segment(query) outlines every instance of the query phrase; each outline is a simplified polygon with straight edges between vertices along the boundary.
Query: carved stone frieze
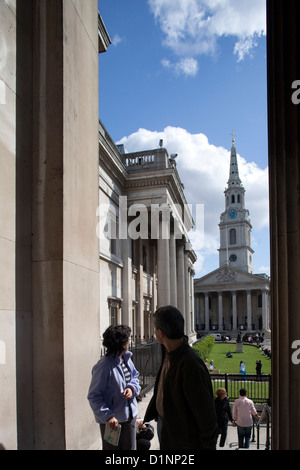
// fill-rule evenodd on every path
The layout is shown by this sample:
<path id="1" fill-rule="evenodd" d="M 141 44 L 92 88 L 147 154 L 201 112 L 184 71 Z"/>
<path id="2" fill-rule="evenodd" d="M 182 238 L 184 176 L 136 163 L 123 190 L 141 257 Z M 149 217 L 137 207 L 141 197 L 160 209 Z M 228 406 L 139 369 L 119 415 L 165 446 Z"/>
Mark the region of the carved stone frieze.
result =
<path id="1" fill-rule="evenodd" d="M 225 267 L 221 270 L 220 270 L 216 276 L 216 278 L 219 283 L 226 284 L 236 282 L 237 278 L 237 276 L 235 272 L 231 270 L 226 267 Z"/>

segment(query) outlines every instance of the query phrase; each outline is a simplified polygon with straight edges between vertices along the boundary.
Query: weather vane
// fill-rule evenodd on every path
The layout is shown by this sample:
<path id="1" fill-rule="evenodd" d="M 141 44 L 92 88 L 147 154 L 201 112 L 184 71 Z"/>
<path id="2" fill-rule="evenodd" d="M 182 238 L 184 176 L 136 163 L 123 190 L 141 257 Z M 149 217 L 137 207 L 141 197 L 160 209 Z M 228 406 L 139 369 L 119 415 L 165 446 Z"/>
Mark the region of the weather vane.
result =
<path id="1" fill-rule="evenodd" d="M 234 145 L 235 140 L 235 136 L 236 138 L 237 136 L 234 132 L 233 130 L 231 134 L 230 134 L 232 137 L 232 142 Z"/>

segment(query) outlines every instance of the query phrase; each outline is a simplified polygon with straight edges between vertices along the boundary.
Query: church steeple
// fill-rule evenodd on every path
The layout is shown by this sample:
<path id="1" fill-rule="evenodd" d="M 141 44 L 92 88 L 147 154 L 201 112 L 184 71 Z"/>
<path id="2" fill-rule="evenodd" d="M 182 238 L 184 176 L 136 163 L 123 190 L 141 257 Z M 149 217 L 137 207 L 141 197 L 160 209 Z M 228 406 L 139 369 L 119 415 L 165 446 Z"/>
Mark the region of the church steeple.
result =
<path id="1" fill-rule="evenodd" d="M 241 186 L 241 181 L 239 177 L 239 173 L 238 166 L 236 150 L 234 143 L 235 143 L 234 137 L 232 140 L 231 154 L 230 161 L 229 178 L 228 183 L 228 187 L 236 186 Z"/>
<path id="2" fill-rule="evenodd" d="M 220 238 L 219 261 L 220 266 L 227 265 L 252 273 L 253 271 L 253 261 L 252 257 L 253 251 L 251 247 L 251 230 L 252 228 L 249 217 L 249 212 L 245 207 L 245 190 L 240 179 L 238 166 L 237 155 L 235 145 L 234 132 L 232 135 L 232 144 L 230 156 L 229 178 L 227 183 L 227 187 L 224 192 L 225 196 L 225 211 L 221 215 L 219 227 L 220 227 Z"/>
<path id="3" fill-rule="evenodd" d="M 227 189 L 226 187 L 225 192 L 226 210 L 230 207 L 237 209 L 244 209 L 244 198 L 245 190 L 242 184 L 242 182 L 239 176 L 238 162 L 235 144 L 234 133 L 232 133 L 232 144 L 230 158 L 229 174 L 229 178 L 227 182 Z"/>

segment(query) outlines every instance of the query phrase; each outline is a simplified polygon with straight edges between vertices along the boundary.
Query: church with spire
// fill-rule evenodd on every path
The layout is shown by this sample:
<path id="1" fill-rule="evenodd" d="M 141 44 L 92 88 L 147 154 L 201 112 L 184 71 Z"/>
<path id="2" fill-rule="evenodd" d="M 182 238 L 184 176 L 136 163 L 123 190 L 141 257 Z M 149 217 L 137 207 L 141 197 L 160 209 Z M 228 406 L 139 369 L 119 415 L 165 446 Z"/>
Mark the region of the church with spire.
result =
<path id="1" fill-rule="evenodd" d="M 254 274 L 253 269 L 253 259 L 254 251 L 251 245 L 251 234 L 252 228 L 249 211 L 246 207 L 245 195 L 246 191 L 239 176 L 238 161 L 233 132 L 229 166 L 229 176 L 224 194 L 225 198 L 225 211 L 221 213 L 219 226 L 220 234 L 219 261 L 219 268 L 200 278 L 194 280 L 194 295 L 195 329 L 199 332 L 231 332 L 235 334 L 238 330 L 251 331 L 270 331 L 270 278 L 265 274 Z"/>

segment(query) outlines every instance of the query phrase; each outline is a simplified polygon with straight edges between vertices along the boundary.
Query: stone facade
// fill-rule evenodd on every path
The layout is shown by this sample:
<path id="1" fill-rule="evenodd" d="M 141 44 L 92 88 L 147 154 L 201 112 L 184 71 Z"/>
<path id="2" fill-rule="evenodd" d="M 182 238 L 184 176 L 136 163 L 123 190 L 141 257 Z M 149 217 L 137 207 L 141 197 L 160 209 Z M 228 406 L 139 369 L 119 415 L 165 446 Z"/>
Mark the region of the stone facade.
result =
<path id="1" fill-rule="evenodd" d="M 160 306 L 170 304 L 177 306 L 182 312 L 186 321 L 186 334 L 194 339 L 193 280 L 194 272 L 193 267 L 196 257 L 188 238 L 188 231 L 192 228 L 193 222 L 189 212 L 176 166 L 166 149 L 161 147 L 148 151 L 132 153 L 125 153 L 123 148 L 114 144 L 100 121 L 99 128 L 99 172 L 100 176 L 99 193 L 99 214 L 98 234 L 100 238 L 100 335 L 112 323 L 126 323 L 132 328 L 133 340 L 139 342 L 147 341 L 153 334 L 153 313 Z"/>

